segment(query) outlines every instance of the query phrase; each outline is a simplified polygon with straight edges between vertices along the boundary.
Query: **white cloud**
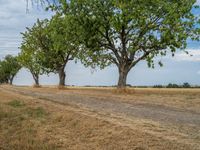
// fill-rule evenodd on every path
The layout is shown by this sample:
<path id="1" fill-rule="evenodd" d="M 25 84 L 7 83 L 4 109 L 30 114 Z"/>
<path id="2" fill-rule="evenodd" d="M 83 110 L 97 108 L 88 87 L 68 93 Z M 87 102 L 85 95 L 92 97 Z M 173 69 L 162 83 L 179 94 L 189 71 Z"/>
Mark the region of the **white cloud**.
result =
<path id="1" fill-rule="evenodd" d="M 174 59 L 177 61 L 185 61 L 196 62 L 200 62 L 200 49 L 188 49 L 187 52 L 188 50 L 189 54 L 187 54 L 184 52 L 179 52 L 175 55 Z"/>
<path id="2" fill-rule="evenodd" d="M 19 52 L 18 48 L 20 45 L 21 41 L 21 37 L 20 32 L 24 32 L 26 28 L 32 26 L 37 19 L 38 18 L 42 19 L 47 18 L 48 18 L 52 15 L 50 13 L 43 10 L 33 9 L 30 5 L 30 12 L 26 14 L 26 0 L 0 0 L 0 49 L 0 58 L 1 58 L 7 54 L 15 54 Z"/>
<path id="3" fill-rule="evenodd" d="M 200 5 L 200 0 L 197 0 L 196 4 L 199 5 Z"/>
<path id="4" fill-rule="evenodd" d="M 196 73 L 200 75 L 200 70 Z"/>

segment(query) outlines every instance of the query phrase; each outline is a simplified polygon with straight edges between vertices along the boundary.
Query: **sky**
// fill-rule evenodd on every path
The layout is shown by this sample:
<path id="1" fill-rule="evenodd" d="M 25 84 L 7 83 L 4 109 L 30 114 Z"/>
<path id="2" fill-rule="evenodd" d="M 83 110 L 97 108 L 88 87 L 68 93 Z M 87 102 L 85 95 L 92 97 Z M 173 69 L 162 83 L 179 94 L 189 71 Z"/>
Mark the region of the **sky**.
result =
<path id="1" fill-rule="evenodd" d="M 161 67 L 157 65 L 155 69 L 148 68 L 146 62 L 140 62 L 136 67 L 132 69 L 128 76 L 127 83 L 133 85 L 141 86 L 142 85 L 160 85 L 158 84 L 166 85 L 169 83 L 181 84 L 185 82 L 188 82 L 193 85 L 200 85 L 200 42 L 193 42 L 189 41 L 187 50 L 194 56 L 191 57 L 182 52 L 178 52 L 175 57 L 165 56 L 167 57 L 157 57 L 156 59 L 157 61 L 162 60 L 165 66 Z M 26 0 L 0 0 L 0 59 L 3 59 L 7 54 L 16 55 L 21 51 L 18 48 L 22 40 L 20 33 L 25 31 L 26 27 L 30 27 L 36 22 L 37 18 L 42 19 L 46 18 L 50 18 L 52 14 L 49 12 L 45 12 L 43 9 L 29 6 L 29 13 L 26 12 Z M 66 83 L 68 85 L 75 85 L 79 86 L 88 85 L 116 85 L 118 78 L 118 72 L 117 68 L 113 65 L 103 70 L 98 70 L 100 69 L 93 70 L 89 68 L 85 68 L 82 64 L 78 63 L 70 62 L 66 68 L 66 76 L 67 74 Z M 27 70 L 23 68 L 17 75 L 14 80 L 14 85 L 33 85 L 34 83 L 31 74 Z M 44 85 L 54 85 L 58 84 L 58 75 L 54 74 L 47 75 L 49 76 L 44 75 L 40 77 L 40 83 Z M 198 4 L 200 5 L 200 0 L 198 0 Z"/>

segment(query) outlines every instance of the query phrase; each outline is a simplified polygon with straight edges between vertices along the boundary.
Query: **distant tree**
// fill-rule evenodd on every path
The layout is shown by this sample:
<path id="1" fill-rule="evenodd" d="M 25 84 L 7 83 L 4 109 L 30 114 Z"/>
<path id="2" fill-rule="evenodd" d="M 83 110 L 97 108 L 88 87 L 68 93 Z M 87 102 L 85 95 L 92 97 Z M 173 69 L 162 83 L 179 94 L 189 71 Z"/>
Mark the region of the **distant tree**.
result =
<path id="1" fill-rule="evenodd" d="M 180 86 L 176 84 L 169 83 L 167 86 L 167 88 L 180 88 Z"/>
<path id="2" fill-rule="evenodd" d="M 12 55 L 7 55 L 4 60 L 0 62 L 0 72 L 1 76 L 0 74 L 1 78 L 0 76 L 1 79 L 0 79 L 2 83 L 8 83 L 12 85 L 14 77 L 15 77 L 18 72 L 21 68 L 21 67 L 17 60 L 17 57 L 11 56 Z"/>
<path id="3" fill-rule="evenodd" d="M 191 86 L 188 82 L 184 82 L 186 83 L 183 83 L 182 87 L 185 88 L 191 88 Z"/>
<path id="4" fill-rule="evenodd" d="M 155 85 L 152 87 L 157 88 L 163 88 L 163 85 Z"/>
<path id="5" fill-rule="evenodd" d="M 167 51 L 171 51 L 173 57 L 177 49 L 185 49 L 187 45 L 187 40 L 190 38 L 197 40 L 199 33 L 197 17 L 191 11 L 194 7 L 196 0 L 176 0 L 172 1 L 164 0 L 141 0 L 137 1 L 133 0 L 126 1 L 112 0 L 75 0 L 67 1 L 63 1 L 60 1 L 60 5 L 57 7 L 57 11 L 61 11 L 65 14 L 72 14 L 73 16 L 75 31 L 77 31 L 77 38 L 82 44 L 82 48 L 85 50 L 85 54 L 82 59 L 86 66 L 92 65 L 93 66 L 97 65 L 103 68 L 108 65 L 115 64 L 118 68 L 119 74 L 118 87 L 121 88 L 125 87 L 128 73 L 134 67 L 142 60 L 146 60 L 149 67 L 154 68 L 154 57 L 160 55 L 165 56 Z M 161 67 L 163 62 L 158 62 Z"/>

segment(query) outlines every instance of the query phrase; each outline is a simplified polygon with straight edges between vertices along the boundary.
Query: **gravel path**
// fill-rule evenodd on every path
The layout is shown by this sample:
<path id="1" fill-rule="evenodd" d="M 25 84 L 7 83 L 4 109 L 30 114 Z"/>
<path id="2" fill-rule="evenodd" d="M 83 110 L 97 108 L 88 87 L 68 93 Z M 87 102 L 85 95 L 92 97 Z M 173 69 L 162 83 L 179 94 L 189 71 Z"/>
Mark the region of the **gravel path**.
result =
<path id="1" fill-rule="evenodd" d="M 121 115 L 125 116 L 128 118 L 135 117 L 143 119 L 147 119 L 158 122 L 163 123 L 177 124 L 184 125 L 190 125 L 198 127 L 200 127 L 200 113 L 196 113 L 188 110 L 184 111 L 178 110 L 174 108 L 163 106 L 154 105 L 142 104 L 132 104 L 120 101 L 116 101 L 112 98 L 106 101 L 107 100 L 102 100 L 102 98 L 93 96 L 81 95 L 64 91 L 65 92 L 53 93 L 42 91 L 38 92 L 27 89 L 22 89 L 18 87 L 8 88 L 10 87 L 0 87 L 0 90 L 5 90 L 17 93 L 24 95 L 30 96 L 41 99 L 48 100 L 60 103 L 78 106 L 90 109 L 90 110 L 98 112 L 102 112 L 110 114 Z"/>

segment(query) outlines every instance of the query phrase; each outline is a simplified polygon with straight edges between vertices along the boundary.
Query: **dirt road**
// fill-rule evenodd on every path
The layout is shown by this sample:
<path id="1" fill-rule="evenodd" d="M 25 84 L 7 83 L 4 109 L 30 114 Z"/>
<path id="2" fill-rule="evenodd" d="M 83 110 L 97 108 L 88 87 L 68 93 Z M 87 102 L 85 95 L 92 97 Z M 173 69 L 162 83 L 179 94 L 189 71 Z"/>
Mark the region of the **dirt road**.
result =
<path id="1" fill-rule="evenodd" d="M 140 104 L 132 104 L 118 100 L 119 101 L 113 100 L 117 97 L 109 97 L 109 98 L 102 94 L 99 98 L 99 96 L 92 95 L 80 94 L 76 93 L 76 91 L 71 92 L 71 91 L 59 91 L 50 92 L 44 91 L 41 89 L 35 90 L 35 91 L 30 89 L 17 87 L 9 88 L 10 87 L 5 88 L 4 86 L 4 90 L 7 90 L 25 95 L 32 96 L 36 98 L 38 98 L 57 102 L 59 103 L 73 105 L 87 108 L 93 111 L 99 112 L 99 113 L 103 112 L 107 114 L 124 115 L 128 118 L 134 117 L 143 119 L 147 119 L 155 121 L 167 123 L 171 124 L 176 123 L 181 124 L 185 124 L 197 126 L 200 126 L 200 111 L 199 113 L 188 110 L 182 111 L 184 110 L 180 110 L 173 108 L 160 105 Z"/>
<path id="2" fill-rule="evenodd" d="M 164 138 L 172 140 L 176 140 L 181 143 L 187 143 L 194 147 L 194 149 L 200 149 L 200 104 L 200 98 L 198 92 L 186 94 L 182 100 L 183 93 L 174 94 L 173 92 L 169 93 L 159 93 L 149 94 L 148 92 L 143 94 L 136 92 L 135 96 L 131 95 L 126 96 L 119 94 L 102 90 L 78 90 L 76 89 L 60 90 L 52 88 L 36 88 L 16 87 L 4 86 L 0 87 L 0 91 L 7 91 L 33 97 L 39 99 L 51 101 L 62 104 L 70 105 L 71 107 L 83 109 L 90 111 L 90 115 L 94 115 L 99 118 L 124 126 L 131 128 L 140 128 L 146 132 Z M 145 101 L 139 101 L 141 98 L 141 96 L 145 97 Z M 161 101 L 166 101 L 166 105 Z M 156 95 L 158 100 L 155 102 Z M 194 104 L 189 101 L 193 100 Z M 180 98 L 177 101 L 176 98 Z"/>

